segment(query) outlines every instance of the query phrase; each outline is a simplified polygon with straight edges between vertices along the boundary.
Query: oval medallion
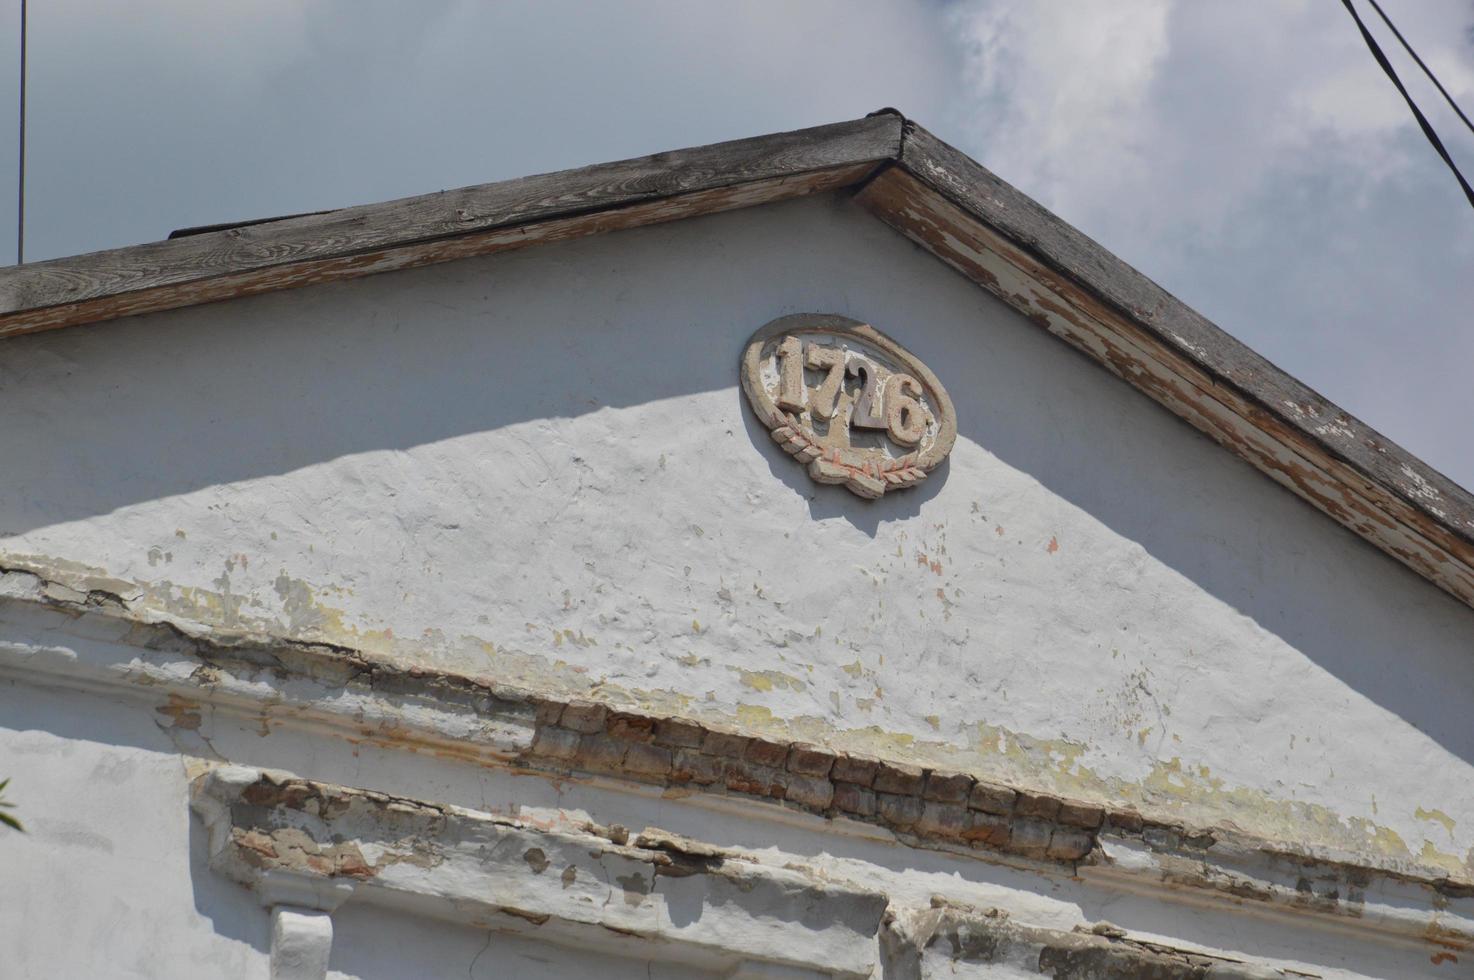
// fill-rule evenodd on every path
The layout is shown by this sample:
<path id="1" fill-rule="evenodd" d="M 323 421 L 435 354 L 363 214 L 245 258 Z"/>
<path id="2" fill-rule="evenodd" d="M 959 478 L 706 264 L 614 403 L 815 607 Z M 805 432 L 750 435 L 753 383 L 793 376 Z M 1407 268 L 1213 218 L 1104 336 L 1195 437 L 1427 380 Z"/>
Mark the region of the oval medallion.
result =
<path id="1" fill-rule="evenodd" d="M 919 482 L 949 454 L 956 437 L 956 420 L 951 400 L 933 373 L 903 347 L 868 324 L 832 314 L 796 314 L 775 320 L 754 333 L 744 352 L 741 367 L 741 384 L 754 411 L 784 450 L 806 465 L 810 476 L 818 482 L 844 485 L 859 496 L 872 499 Z"/>

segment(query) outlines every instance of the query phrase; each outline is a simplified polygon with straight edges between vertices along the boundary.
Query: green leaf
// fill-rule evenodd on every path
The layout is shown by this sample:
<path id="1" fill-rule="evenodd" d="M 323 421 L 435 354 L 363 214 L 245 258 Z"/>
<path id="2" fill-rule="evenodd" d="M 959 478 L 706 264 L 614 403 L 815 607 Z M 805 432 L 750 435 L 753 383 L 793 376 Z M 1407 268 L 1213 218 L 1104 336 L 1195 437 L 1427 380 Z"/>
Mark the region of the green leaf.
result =
<path id="1" fill-rule="evenodd" d="M 15 817 L 0 811 L 0 824 L 11 828 L 19 832 L 25 833 L 23 826 Z M 0 808 L 14 808 L 17 804 L 0 799 Z M 10 781 L 9 776 L 5 779 L 0 781 L 0 794 L 2 794 Z"/>

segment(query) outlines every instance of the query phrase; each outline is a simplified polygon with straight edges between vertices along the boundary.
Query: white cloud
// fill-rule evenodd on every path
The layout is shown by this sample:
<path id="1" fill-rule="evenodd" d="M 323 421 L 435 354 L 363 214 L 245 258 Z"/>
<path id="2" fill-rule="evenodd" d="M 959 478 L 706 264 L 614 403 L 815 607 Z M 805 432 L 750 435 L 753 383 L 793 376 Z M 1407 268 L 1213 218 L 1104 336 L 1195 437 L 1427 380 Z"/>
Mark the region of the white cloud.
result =
<path id="1" fill-rule="evenodd" d="M 962 3 L 949 11 L 963 49 L 973 112 L 958 121 L 1001 173 L 1078 220 L 1091 221 L 1114 211 L 1124 189 L 1140 208 L 1133 224 L 1145 236 L 1189 221 L 1200 235 L 1216 233 L 1248 196 L 1281 177 L 1328 167 L 1375 182 L 1426 162 L 1426 147 L 1407 138 L 1411 118 L 1339 6 L 1317 0 L 1293 0 L 1273 5 L 1212 3 L 1196 0 L 1098 0 L 1061 5 L 1014 1 Z M 1439 17 L 1430 3 L 1406 25 L 1454 93 L 1474 93 L 1474 77 L 1460 11 L 1447 4 Z"/>
<path id="2" fill-rule="evenodd" d="M 952 139 L 999 173 L 1171 289 L 1244 341 L 1462 481 L 1474 485 L 1474 399 L 1463 369 L 1474 355 L 1466 311 L 1474 306 L 1474 216 L 1339 4 L 1322 0 L 1254 4 L 1182 0 L 1082 0 L 1068 4 L 974 0 L 949 7 L 948 16 L 963 53 L 967 99 L 951 108 Z M 1385 5 L 1455 97 L 1474 104 L 1473 9 L 1462 2 Z M 1377 32 L 1416 98 L 1474 177 L 1474 140 L 1384 29 Z"/>
<path id="3" fill-rule="evenodd" d="M 1168 0 L 1124 0 L 1070 8 L 1065 17 L 1058 5 L 1031 3 L 976 3 L 954 9 L 949 15 L 965 53 L 964 78 L 971 95 L 981 103 L 970 128 L 973 138 L 987 147 L 990 164 L 1004 173 L 1016 172 L 1040 194 L 1069 194 L 1081 172 L 1109 174 L 1136 167 L 1148 146 L 1147 135 L 1154 121 L 1143 108 L 1167 47 Z"/>

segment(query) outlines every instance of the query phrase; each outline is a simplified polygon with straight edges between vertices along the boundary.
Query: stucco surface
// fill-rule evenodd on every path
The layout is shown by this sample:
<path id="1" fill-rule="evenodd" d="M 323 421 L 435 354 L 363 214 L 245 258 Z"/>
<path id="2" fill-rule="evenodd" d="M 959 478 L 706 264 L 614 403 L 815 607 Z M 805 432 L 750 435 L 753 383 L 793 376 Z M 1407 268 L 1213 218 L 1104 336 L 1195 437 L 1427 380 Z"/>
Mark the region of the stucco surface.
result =
<path id="1" fill-rule="evenodd" d="M 821 198 L 573 243 L 10 341 L 0 358 L 1 562 L 118 593 L 139 613 L 336 642 L 522 683 L 944 765 L 1083 797 L 1119 800 L 1280 838 L 1467 877 L 1474 869 L 1474 614 L 1339 528 L 841 199 Z M 775 317 L 811 309 L 870 321 L 918 354 L 946 384 L 960 415 L 952 459 L 919 488 L 871 503 L 811 482 L 750 418 L 737 387 L 737 357 L 750 332 Z"/>
<path id="2" fill-rule="evenodd" d="M 1441 946 L 1391 941 L 1371 929 L 1244 907 L 1209 907 L 1058 874 L 1050 875 L 853 833 L 856 828 L 693 796 L 676 798 L 577 781 L 561 783 L 383 746 L 356 744 L 279 724 L 268 730 L 205 706 L 197 716 L 174 717 L 150 701 L 36 687 L 8 675 L 0 680 L 0 750 L 28 833 L 0 837 L 7 890 L 24 897 L 0 917 L 8 977 L 266 977 L 270 934 L 267 911 L 255 895 L 209 868 L 207 829 L 188 804 L 191 780 L 227 760 L 457 805 L 569 831 L 590 821 L 685 834 L 779 869 L 801 865 L 835 880 L 885 892 L 897 908 L 928 909 L 934 896 L 975 908 L 1005 908 L 1016 921 L 1066 933 L 1107 920 L 1143 940 L 1273 964 L 1328 978 L 1453 976 L 1464 953 Z M 406 976 L 587 976 L 592 954 L 549 943 L 546 929 L 517 919 L 488 924 L 431 918 L 354 898 L 335 911 L 330 976 L 384 978 Z M 598 975 L 669 978 L 701 975 L 679 960 L 680 949 L 655 944 L 644 955 L 612 956 L 602 950 Z M 943 955 L 940 975 L 952 975 Z"/>

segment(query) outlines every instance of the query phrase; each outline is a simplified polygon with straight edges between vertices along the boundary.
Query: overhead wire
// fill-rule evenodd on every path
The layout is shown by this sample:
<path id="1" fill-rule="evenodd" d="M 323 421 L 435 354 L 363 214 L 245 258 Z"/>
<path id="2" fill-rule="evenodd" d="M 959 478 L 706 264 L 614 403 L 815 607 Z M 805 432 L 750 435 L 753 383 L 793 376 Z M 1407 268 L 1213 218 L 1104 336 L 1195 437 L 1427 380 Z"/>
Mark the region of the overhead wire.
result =
<path id="1" fill-rule="evenodd" d="M 20 60 L 18 178 L 17 197 L 17 234 L 16 265 L 24 264 L 24 219 L 25 197 L 26 139 L 27 11 L 27 0 L 21 0 L 20 11 Z"/>
<path id="2" fill-rule="evenodd" d="M 1474 132 L 1474 124 L 1468 117 L 1432 71 L 1421 58 L 1390 19 L 1376 0 L 1367 0 L 1372 7 L 1409 55 L 1434 85 L 1448 104 L 1471 132 Z"/>
<path id="3" fill-rule="evenodd" d="M 1470 206 L 1474 208 L 1474 189 L 1464 177 L 1430 123 L 1412 98 L 1380 46 L 1363 21 L 1351 0 L 1340 0 L 1353 19 L 1372 54 L 1404 99 L 1426 137 L 1455 177 L 1469 202 Z"/>

